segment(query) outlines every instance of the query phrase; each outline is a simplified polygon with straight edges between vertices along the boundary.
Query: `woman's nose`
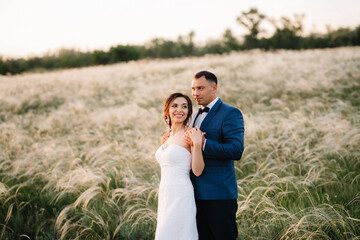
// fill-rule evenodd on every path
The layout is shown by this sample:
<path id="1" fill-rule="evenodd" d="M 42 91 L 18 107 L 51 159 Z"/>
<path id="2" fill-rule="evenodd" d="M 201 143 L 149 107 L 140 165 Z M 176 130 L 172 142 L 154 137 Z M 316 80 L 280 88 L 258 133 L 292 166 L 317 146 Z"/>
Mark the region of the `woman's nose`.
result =
<path id="1" fill-rule="evenodd" d="M 182 109 L 182 107 L 178 107 L 177 106 L 176 111 L 181 111 Z"/>

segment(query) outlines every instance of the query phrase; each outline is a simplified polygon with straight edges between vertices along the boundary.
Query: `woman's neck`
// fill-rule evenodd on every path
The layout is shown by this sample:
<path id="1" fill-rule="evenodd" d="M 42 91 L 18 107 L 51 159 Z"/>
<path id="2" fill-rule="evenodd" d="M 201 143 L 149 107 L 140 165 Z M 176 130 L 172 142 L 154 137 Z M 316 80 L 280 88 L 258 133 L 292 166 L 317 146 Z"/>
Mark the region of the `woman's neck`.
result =
<path id="1" fill-rule="evenodd" d="M 182 123 L 180 124 L 173 124 L 171 128 L 172 135 L 176 135 L 176 134 L 181 132 L 185 132 L 185 127 Z"/>

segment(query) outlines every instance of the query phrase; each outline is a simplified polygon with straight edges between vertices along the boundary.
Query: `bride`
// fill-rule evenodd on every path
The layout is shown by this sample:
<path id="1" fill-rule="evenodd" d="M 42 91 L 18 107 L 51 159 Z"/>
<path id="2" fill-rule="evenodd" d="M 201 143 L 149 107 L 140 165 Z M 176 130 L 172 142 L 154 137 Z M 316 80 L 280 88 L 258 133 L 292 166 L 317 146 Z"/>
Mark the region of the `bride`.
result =
<path id="1" fill-rule="evenodd" d="M 192 111 L 192 103 L 188 96 L 181 93 L 173 93 L 165 100 L 164 115 L 165 120 L 171 131 L 170 136 L 162 146 L 156 151 L 155 156 L 161 167 L 161 178 L 158 197 L 158 211 L 157 224 L 155 236 L 155 240 L 166 240 L 170 239 L 189 240 L 198 239 L 196 220 L 196 208 L 193 187 L 190 178 L 190 170 L 197 176 L 200 176 L 204 168 L 204 163 L 202 153 L 202 139 L 203 133 L 197 128 L 192 129 L 189 134 L 193 144 L 191 147 L 184 142 L 184 135 L 190 122 Z"/>

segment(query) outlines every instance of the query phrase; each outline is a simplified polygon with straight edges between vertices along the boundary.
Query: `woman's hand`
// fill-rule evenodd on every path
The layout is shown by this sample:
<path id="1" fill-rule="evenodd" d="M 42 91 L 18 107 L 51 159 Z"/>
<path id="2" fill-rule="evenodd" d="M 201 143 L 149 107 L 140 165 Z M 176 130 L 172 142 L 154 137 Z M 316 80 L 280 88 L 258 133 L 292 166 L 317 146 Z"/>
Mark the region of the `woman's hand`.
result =
<path id="1" fill-rule="evenodd" d="M 196 127 L 187 131 L 185 134 L 193 144 L 191 148 L 192 162 L 192 171 L 196 176 L 200 176 L 201 175 L 205 165 L 202 152 L 203 146 L 205 139 L 204 135 L 205 133 L 201 131 L 198 127 Z"/>
<path id="2" fill-rule="evenodd" d="M 205 133 L 201 131 L 198 127 L 194 127 L 196 128 L 193 128 L 189 130 L 188 129 L 188 134 L 194 145 L 194 146 L 197 145 L 201 147 L 202 147 L 204 138 L 204 135 Z"/>

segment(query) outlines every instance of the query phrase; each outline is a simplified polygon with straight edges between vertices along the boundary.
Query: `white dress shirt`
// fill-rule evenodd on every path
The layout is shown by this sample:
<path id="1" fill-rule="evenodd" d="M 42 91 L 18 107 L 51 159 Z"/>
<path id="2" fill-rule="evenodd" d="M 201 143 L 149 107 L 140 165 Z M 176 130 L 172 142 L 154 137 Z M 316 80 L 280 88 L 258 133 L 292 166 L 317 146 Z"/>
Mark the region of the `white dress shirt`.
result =
<path id="1" fill-rule="evenodd" d="M 200 128 L 201 125 L 206 116 L 207 116 L 208 112 L 203 112 L 202 114 L 197 117 L 194 127 L 196 126 Z M 218 100 L 220 98 L 216 97 L 213 101 L 206 106 L 207 107 L 209 108 L 209 113 L 211 109 L 215 104 Z M 203 146 L 203 150 L 205 149 L 206 143 L 206 138 Z M 195 115 L 195 118 L 198 114 L 198 111 Z"/>
<path id="2" fill-rule="evenodd" d="M 196 121 L 194 126 L 196 126 L 200 128 L 201 125 L 206 116 L 207 116 L 208 112 L 203 112 L 202 114 L 197 117 Z M 210 112 L 211 109 L 215 104 L 219 98 L 217 96 L 213 101 L 206 106 L 207 108 L 208 106 Z M 198 113 L 198 111 L 195 116 L 196 117 Z"/>

